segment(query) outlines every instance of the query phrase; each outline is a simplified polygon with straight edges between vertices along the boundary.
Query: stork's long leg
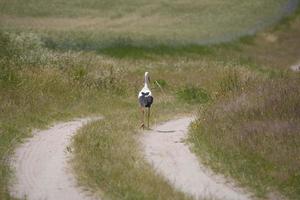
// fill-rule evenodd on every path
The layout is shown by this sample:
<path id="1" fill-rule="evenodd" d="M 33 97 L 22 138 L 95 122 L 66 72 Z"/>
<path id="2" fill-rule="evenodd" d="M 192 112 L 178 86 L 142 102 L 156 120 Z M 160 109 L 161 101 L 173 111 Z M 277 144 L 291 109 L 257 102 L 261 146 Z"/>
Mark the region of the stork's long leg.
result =
<path id="1" fill-rule="evenodd" d="M 141 129 L 142 127 L 144 130 L 144 125 L 145 127 L 144 122 L 144 115 L 145 117 L 144 111 L 144 107 L 141 107 L 142 119 Z"/>
<path id="2" fill-rule="evenodd" d="M 147 125 L 149 126 L 147 126 L 149 130 L 150 126 L 149 127 L 150 116 L 150 107 L 148 107 L 148 115 L 147 119 L 148 117 Z"/>

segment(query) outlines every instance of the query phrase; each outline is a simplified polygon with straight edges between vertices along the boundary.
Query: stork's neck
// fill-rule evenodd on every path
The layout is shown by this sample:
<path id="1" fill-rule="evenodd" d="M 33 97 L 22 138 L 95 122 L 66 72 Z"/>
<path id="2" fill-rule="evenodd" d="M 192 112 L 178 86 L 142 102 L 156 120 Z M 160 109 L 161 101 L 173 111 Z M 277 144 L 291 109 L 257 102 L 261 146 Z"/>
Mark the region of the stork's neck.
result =
<path id="1" fill-rule="evenodd" d="M 150 88 L 148 87 L 149 83 L 149 80 L 147 75 L 145 75 L 144 82 L 144 87 Z"/>

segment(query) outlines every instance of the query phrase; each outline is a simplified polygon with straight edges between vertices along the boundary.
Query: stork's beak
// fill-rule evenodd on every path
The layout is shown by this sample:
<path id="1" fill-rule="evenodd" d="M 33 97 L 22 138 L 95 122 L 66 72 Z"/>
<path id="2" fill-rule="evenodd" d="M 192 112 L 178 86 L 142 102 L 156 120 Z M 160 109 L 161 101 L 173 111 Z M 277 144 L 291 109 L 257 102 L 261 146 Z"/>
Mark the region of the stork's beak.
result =
<path id="1" fill-rule="evenodd" d="M 150 77 L 148 77 L 148 80 L 150 84 Z"/>

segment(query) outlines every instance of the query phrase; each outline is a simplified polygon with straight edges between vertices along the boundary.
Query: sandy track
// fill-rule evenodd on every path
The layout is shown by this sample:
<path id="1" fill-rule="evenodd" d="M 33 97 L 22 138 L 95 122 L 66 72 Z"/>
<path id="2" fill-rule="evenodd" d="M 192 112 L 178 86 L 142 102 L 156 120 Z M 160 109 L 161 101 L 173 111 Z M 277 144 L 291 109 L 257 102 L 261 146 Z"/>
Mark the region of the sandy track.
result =
<path id="1" fill-rule="evenodd" d="M 187 137 L 188 127 L 193 118 L 183 118 L 181 119 L 173 120 L 158 126 L 154 128 L 154 130 L 145 132 L 141 139 L 142 145 L 144 149 L 146 159 L 152 164 L 157 171 L 161 174 L 177 188 L 186 193 L 196 198 L 206 197 L 219 199 L 238 200 L 251 199 L 251 196 L 227 181 L 224 177 L 215 175 L 209 170 L 200 164 L 196 156 L 190 152 L 189 147 L 182 141 Z"/>
<path id="2" fill-rule="evenodd" d="M 15 197 L 23 199 L 36 200 L 84 200 L 97 199 L 81 189 L 77 187 L 75 179 L 70 172 L 71 171 L 67 163 L 70 156 L 67 150 L 71 138 L 79 128 L 90 121 L 99 119 L 101 118 L 84 118 L 68 122 L 57 124 L 49 129 L 34 133 L 34 136 L 24 143 L 15 151 L 15 155 L 12 160 L 12 165 L 15 170 L 16 176 L 15 183 L 12 184 L 11 189 L 11 194 Z"/>

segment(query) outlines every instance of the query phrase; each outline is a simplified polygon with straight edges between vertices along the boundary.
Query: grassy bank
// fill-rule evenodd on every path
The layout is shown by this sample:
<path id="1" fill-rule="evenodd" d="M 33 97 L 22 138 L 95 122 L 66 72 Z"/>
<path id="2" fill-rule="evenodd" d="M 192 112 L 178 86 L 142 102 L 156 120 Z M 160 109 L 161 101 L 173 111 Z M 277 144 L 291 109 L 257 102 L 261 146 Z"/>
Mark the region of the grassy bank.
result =
<path id="1" fill-rule="evenodd" d="M 244 185 L 250 186 L 256 190 L 258 194 L 263 196 L 278 190 L 292 199 L 299 199 L 299 185 L 299 145 L 300 138 L 299 131 L 299 98 L 299 78 L 285 78 L 265 82 L 261 82 L 252 89 L 248 91 L 241 91 L 228 98 L 222 100 L 200 112 L 199 120 L 195 123 L 191 134 L 190 139 L 195 145 L 196 152 L 200 154 L 204 161 L 218 171 L 235 178 Z"/>

